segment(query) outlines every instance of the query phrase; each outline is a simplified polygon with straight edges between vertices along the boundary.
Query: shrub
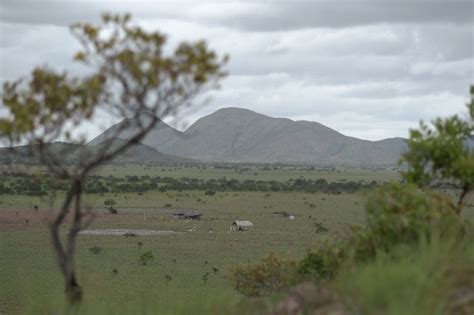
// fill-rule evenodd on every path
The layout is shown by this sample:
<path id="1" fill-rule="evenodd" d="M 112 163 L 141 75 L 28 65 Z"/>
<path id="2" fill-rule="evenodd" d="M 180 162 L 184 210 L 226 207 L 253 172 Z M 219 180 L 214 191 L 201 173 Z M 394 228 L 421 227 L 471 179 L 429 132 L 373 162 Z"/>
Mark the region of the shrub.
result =
<path id="1" fill-rule="evenodd" d="M 117 209 L 111 206 L 111 207 L 108 208 L 109 213 L 114 214 L 118 214 L 118 213 Z"/>
<path id="2" fill-rule="evenodd" d="M 457 212 L 457 207 L 450 198 L 439 193 L 418 190 L 413 185 L 403 186 L 396 184 L 388 186 L 378 188 L 370 195 L 366 206 L 367 216 L 367 228 L 354 238 L 355 249 L 365 255 L 374 255 L 376 251 L 388 252 L 394 245 L 403 244 L 411 245 L 416 244 L 423 239 L 430 240 L 435 232 L 442 237 L 452 233 L 459 233 L 463 231 L 463 224 Z"/>
<path id="3" fill-rule="evenodd" d="M 112 206 L 116 204 L 116 201 L 112 199 L 108 199 L 104 201 L 104 205 L 107 206 Z"/>
<path id="4" fill-rule="evenodd" d="M 333 278 L 337 273 L 340 267 L 346 259 L 346 249 L 343 245 L 331 244 L 325 244 L 317 250 L 308 252 L 302 260 L 298 264 L 298 273 L 303 279 L 318 280 L 323 280 Z"/>
<path id="5" fill-rule="evenodd" d="M 89 250 L 92 254 L 96 255 L 102 252 L 103 250 L 103 248 L 95 245 L 95 246 L 89 248 Z"/>
<path id="6" fill-rule="evenodd" d="M 314 224 L 315 230 L 317 234 L 324 234 L 328 232 L 330 230 L 322 224 L 324 223 L 322 222 L 315 221 L 313 224 Z"/>
<path id="7" fill-rule="evenodd" d="M 217 193 L 215 191 L 211 190 L 207 190 L 205 193 L 205 195 L 209 196 L 213 196 Z"/>
<path id="8" fill-rule="evenodd" d="M 252 297 L 263 296 L 275 291 L 285 288 L 292 284 L 296 274 L 296 263 L 292 261 L 282 260 L 278 259 L 274 254 L 271 254 L 264 258 L 258 263 L 241 266 L 234 269 L 232 273 L 234 284 L 234 288 L 239 292 L 246 296 Z"/>
<path id="9" fill-rule="evenodd" d="M 146 251 L 148 252 L 145 252 L 139 256 L 139 261 L 141 265 L 146 265 L 152 261 L 154 260 L 154 256 L 152 252 L 150 251 Z"/>
<path id="10" fill-rule="evenodd" d="M 164 208 L 171 208 L 172 206 L 172 204 L 168 203 L 164 205 Z"/>
<path id="11" fill-rule="evenodd" d="M 354 265 L 350 268 L 345 268 L 333 283 L 337 287 L 339 292 L 347 296 L 347 300 L 351 301 L 358 314 L 473 314 L 474 308 L 474 301 L 471 297 L 474 290 L 473 238 L 466 238 L 461 242 L 449 238 L 433 240 L 429 243 L 421 242 L 416 248 L 412 247 L 397 246 L 392 250 L 390 255 L 377 255 L 375 259 L 365 264 Z"/>

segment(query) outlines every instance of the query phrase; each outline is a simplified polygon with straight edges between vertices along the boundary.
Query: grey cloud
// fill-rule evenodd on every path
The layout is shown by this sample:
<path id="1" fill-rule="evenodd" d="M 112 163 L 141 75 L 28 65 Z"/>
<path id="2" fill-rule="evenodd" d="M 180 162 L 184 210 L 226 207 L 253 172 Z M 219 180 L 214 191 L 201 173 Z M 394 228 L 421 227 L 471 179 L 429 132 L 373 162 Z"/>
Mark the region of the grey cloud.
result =
<path id="1" fill-rule="evenodd" d="M 90 14 L 95 12 L 96 5 L 91 1 L 84 2 L 72 1 L 59 1 L 11 0 L 3 0 L 0 5 L 0 20 L 11 23 L 18 24 L 41 24 L 67 26 L 75 22 L 82 21 L 89 21 L 98 20 L 97 14 Z"/>
<path id="2" fill-rule="evenodd" d="M 231 106 L 248 108 L 271 116 L 318 121 L 349 135 L 372 139 L 406 135 L 407 128 L 416 126 L 418 119 L 461 112 L 466 101 L 468 85 L 473 83 L 474 73 L 473 4 L 469 2 L 416 0 L 408 1 L 383 0 L 330 2 L 326 1 L 207 2 L 197 1 L 164 2 L 110 1 L 101 2 L 81 1 L 17 1 L 3 0 L 0 5 L 0 81 L 14 79 L 29 72 L 33 66 L 47 64 L 57 69 L 70 69 L 77 72 L 83 71 L 71 63 L 71 56 L 78 47 L 66 26 L 77 21 L 97 21 L 99 13 L 108 10 L 133 13 L 139 23 L 149 29 L 158 29 L 169 35 L 171 46 L 181 40 L 207 39 L 215 50 L 232 54 L 228 69 L 231 75 L 224 81 L 222 89 L 207 95 L 213 100 L 204 107 L 194 107 L 181 113 L 181 119 L 171 122 L 182 129 L 184 125 L 219 108 Z M 97 122 L 81 129 L 91 137 L 113 121 L 101 114 Z"/>
<path id="3" fill-rule="evenodd" d="M 46 0 L 42 1 L 26 0 L 3 0 L 1 6 L 0 19 L 14 23 L 41 24 L 52 24 L 67 25 L 76 21 L 89 21 L 97 17 L 98 13 L 107 10 L 123 12 L 128 11 L 133 13 L 140 17 L 182 17 L 202 23 L 223 25 L 227 27 L 253 31 L 265 31 L 286 30 L 319 27 L 330 27 L 334 28 L 383 23 L 452 23 L 459 24 L 472 23 L 474 5 L 471 1 L 410 0 L 370 0 L 360 1 L 352 0 L 334 3 L 334 1 L 272 1 L 260 2 L 210 1 L 206 2 L 198 1 L 155 2 L 147 1 L 139 4 L 135 1 L 110 1 L 98 2 L 74 0 L 70 1 Z"/>
<path id="4" fill-rule="evenodd" d="M 220 23 L 251 31 L 267 31 L 297 29 L 319 27 L 331 27 L 336 28 L 360 25 L 387 23 L 450 23 L 461 24 L 472 23 L 474 4 L 470 1 L 439 1 L 413 0 L 409 1 L 401 0 L 380 0 L 378 1 L 347 1 L 334 3 L 334 1 L 271 1 L 261 5 L 259 10 L 235 16 L 221 20 L 217 18 L 211 22 Z"/>

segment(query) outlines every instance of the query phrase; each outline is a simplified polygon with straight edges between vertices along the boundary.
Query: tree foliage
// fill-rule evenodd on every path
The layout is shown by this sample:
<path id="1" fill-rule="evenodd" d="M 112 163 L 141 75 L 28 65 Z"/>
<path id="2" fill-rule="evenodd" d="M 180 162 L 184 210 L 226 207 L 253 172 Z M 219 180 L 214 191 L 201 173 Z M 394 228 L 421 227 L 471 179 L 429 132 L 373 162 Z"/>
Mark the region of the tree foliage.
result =
<path id="1" fill-rule="evenodd" d="M 474 153 L 473 149 L 474 141 L 474 86 L 471 86 L 471 101 L 467 106 L 469 115 L 466 120 L 457 115 L 446 118 L 438 118 L 431 123 L 431 125 L 424 122 L 420 122 L 420 129 L 415 129 L 410 131 L 410 138 L 408 144 L 408 150 L 403 157 L 402 162 L 406 162 L 409 168 L 403 175 L 404 179 L 421 187 L 427 187 L 436 180 L 443 179 L 453 180 L 461 186 L 462 192 L 458 204 L 461 209 L 464 197 L 473 189 L 474 181 Z"/>

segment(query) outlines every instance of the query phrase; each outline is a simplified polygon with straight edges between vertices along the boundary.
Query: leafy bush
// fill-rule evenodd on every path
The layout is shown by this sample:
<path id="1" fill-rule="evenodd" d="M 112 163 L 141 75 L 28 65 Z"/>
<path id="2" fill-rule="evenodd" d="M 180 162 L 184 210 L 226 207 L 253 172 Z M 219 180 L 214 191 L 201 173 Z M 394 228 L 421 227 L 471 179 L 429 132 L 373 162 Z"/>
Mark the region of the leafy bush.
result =
<path id="1" fill-rule="evenodd" d="M 463 229 L 462 221 L 458 214 L 458 208 L 450 198 L 439 193 L 419 190 L 413 185 L 402 186 L 398 184 L 394 184 L 376 189 L 369 197 L 366 208 L 367 214 L 367 228 L 354 236 L 351 247 L 355 249 L 357 258 L 361 259 L 365 256 L 374 256 L 376 251 L 388 252 L 395 245 L 401 244 L 414 245 L 423 239 L 430 240 L 434 233 L 444 236 L 453 233 L 461 233 Z"/>
<path id="2" fill-rule="evenodd" d="M 346 259 L 347 252 L 345 246 L 334 244 L 324 244 L 323 246 L 314 251 L 308 252 L 302 260 L 298 264 L 298 273 L 302 278 L 310 280 L 321 280 L 333 278 L 337 273 L 340 267 Z"/>
<path id="3" fill-rule="evenodd" d="M 332 284 L 352 302 L 358 314 L 409 314 L 413 315 L 430 314 L 474 314 L 474 302 L 472 298 L 474 291 L 474 239 L 467 237 L 461 241 L 449 238 L 432 239 L 430 243 L 422 242 L 416 247 L 397 246 L 392 249 L 390 255 L 381 254 L 376 256 L 373 260 L 364 264 L 351 265 L 350 268 L 344 268 Z"/>
<path id="4" fill-rule="evenodd" d="M 233 274 L 234 288 L 245 296 L 254 297 L 266 295 L 270 293 L 287 287 L 292 283 L 295 278 L 296 272 L 296 264 L 294 261 L 282 260 L 278 259 L 274 254 L 271 254 L 257 263 L 240 266 L 233 270 Z"/>
<path id="5" fill-rule="evenodd" d="M 104 201 L 104 205 L 107 206 L 112 206 L 116 204 L 116 201 L 112 199 L 108 199 Z"/>
<path id="6" fill-rule="evenodd" d="M 328 232 L 329 230 L 325 225 L 324 227 L 323 222 L 315 221 L 313 224 L 315 228 L 316 233 L 319 234 L 324 234 Z"/>
<path id="7" fill-rule="evenodd" d="M 141 265 L 146 265 L 152 261 L 154 260 L 154 256 L 152 252 L 150 251 L 146 251 L 148 252 L 145 252 L 139 256 L 139 261 Z"/>
<path id="8" fill-rule="evenodd" d="M 434 182 L 441 179 L 456 183 L 460 186 L 461 192 L 458 202 L 458 211 L 460 211 L 463 205 L 464 199 L 474 188 L 474 151 L 471 146 L 467 145 L 474 138 L 474 86 L 470 86 L 471 101 L 467 105 L 468 113 L 467 118 L 456 115 L 445 118 L 437 118 L 429 124 L 421 122 L 420 129 L 410 130 L 410 138 L 408 142 L 408 150 L 403 156 L 402 160 L 408 167 L 407 171 L 402 174 L 404 179 L 421 187 L 427 187 Z"/>
<path id="9" fill-rule="evenodd" d="M 103 250 L 103 248 L 95 245 L 95 246 L 89 248 L 89 250 L 92 254 L 96 255 L 102 252 Z"/>
<path id="10" fill-rule="evenodd" d="M 118 210 L 115 208 L 111 206 L 108 208 L 109 213 L 114 214 L 118 214 Z"/>

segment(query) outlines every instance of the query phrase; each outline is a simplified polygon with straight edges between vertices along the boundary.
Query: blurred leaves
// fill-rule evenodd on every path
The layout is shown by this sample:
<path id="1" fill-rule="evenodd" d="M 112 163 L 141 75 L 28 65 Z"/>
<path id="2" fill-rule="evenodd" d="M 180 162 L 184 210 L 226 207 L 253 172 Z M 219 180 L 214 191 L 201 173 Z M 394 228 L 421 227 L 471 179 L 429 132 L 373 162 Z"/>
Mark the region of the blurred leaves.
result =
<path id="1" fill-rule="evenodd" d="M 474 158 L 472 146 L 474 139 L 474 88 L 471 86 L 471 102 L 467 104 L 469 116 L 466 120 L 458 116 L 454 116 L 446 118 L 438 118 L 430 124 L 421 121 L 419 129 L 410 130 L 410 138 L 408 144 L 408 150 L 404 155 L 402 161 L 408 164 L 408 170 L 402 174 L 404 179 L 421 187 L 428 187 L 434 180 L 451 180 L 457 182 L 461 187 L 463 191 L 460 201 L 461 205 L 463 195 L 472 190 L 474 182 Z"/>
<path id="2" fill-rule="evenodd" d="M 28 78 L 4 83 L 2 93 L 2 105 L 8 111 L 0 120 L 0 140 L 8 141 L 10 145 L 43 143 L 61 139 L 73 140 L 69 129 L 85 120 L 92 118 L 99 107 L 120 118 L 128 118 L 143 115 L 162 117 L 174 113 L 180 107 L 184 105 L 207 84 L 215 83 L 225 75 L 222 69 L 228 57 L 219 58 L 216 53 L 209 49 L 204 41 L 198 41 L 194 43 L 181 43 L 172 53 L 164 54 L 166 36 L 157 31 L 148 31 L 130 24 L 131 18 L 130 14 L 118 15 L 107 13 L 102 15 L 102 23 L 98 25 L 83 23 L 74 24 L 71 28 L 73 34 L 80 42 L 82 49 L 75 54 L 74 60 L 91 68 L 91 74 L 86 77 L 78 77 L 43 67 L 35 68 Z"/>

